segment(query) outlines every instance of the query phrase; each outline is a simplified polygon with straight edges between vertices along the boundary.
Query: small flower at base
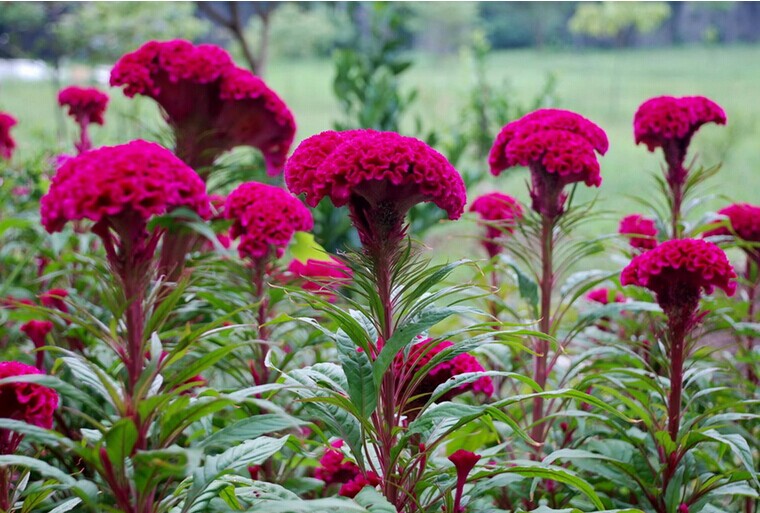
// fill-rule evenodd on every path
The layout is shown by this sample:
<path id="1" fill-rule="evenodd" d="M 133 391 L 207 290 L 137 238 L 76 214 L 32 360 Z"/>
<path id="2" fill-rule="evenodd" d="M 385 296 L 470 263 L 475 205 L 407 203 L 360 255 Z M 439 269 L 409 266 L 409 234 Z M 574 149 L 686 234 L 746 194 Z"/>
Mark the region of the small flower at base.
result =
<path id="1" fill-rule="evenodd" d="M 515 199 L 508 195 L 497 192 L 492 192 L 478 197 L 471 206 L 470 211 L 478 213 L 486 228 L 486 237 L 482 244 L 491 258 L 501 252 L 502 248 L 497 242 L 498 237 L 513 234 L 516 223 L 523 217 L 522 207 Z"/>
<path id="2" fill-rule="evenodd" d="M 55 289 L 51 289 L 41 294 L 39 298 L 42 305 L 47 308 L 56 309 L 64 313 L 68 313 L 68 307 L 64 301 L 68 296 L 68 290 L 57 288 Z"/>
<path id="3" fill-rule="evenodd" d="M 481 458 L 481 456 L 466 450 L 459 449 L 447 458 L 455 465 L 457 477 L 455 498 L 453 512 L 456 513 L 463 513 L 464 509 L 461 505 L 463 490 L 467 477 L 470 472 Z"/>
<path id="4" fill-rule="evenodd" d="M 647 250 L 652 249 L 658 245 L 657 236 L 658 233 L 655 220 L 636 214 L 623 217 L 620 222 L 618 232 L 629 240 L 629 244 L 635 249 L 642 250 Z"/>
<path id="5" fill-rule="evenodd" d="M 680 503 L 677 509 L 678 513 L 689 513 L 689 508 L 687 504 L 685 503 Z"/>
<path id="6" fill-rule="evenodd" d="M 36 361 L 36 368 L 41 370 L 43 368 L 44 356 L 43 352 L 39 350 L 46 345 L 46 341 L 47 335 L 53 330 L 53 323 L 49 321 L 31 320 L 21 326 L 20 330 L 28 336 L 32 341 L 37 351 L 35 355 Z"/>
<path id="7" fill-rule="evenodd" d="M 318 260 L 308 259 L 305 263 L 295 258 L 291 261 L 287 269 L 289 273 L 301 279 L 301 287 L 305 290 L 311 291 L 326 296 L 331 303 L 337 299 L 334 290 L 341 285 L 347 284 L 352 279 L 352 273 L 351 269 L 332 257 L 330 260 Z"/>
<path id="8" fill-rule="evenodd" d="M 760 207 L 746 203 L 738 203 L 730 205 L 719 210 L 717 214 L 725 217 L 727 222 L 727 226 L 721 226 L 703 233 L 703 237 L 720 236 L 732 236 L 751 243 L 760 243 Z M 744 249 L 750 257 L 757 262 L 760 262 L 760 251 L 756 246 Z"/>
<path id="9" fill-rule="evenodd" d="M 621 292 L 602 287 L 602 288 L 593 289 L 585 295 L 586 300 L 606 305 L 611 302 L 618 303 L 622 303 L 626 301 L 625 297 Z"/>

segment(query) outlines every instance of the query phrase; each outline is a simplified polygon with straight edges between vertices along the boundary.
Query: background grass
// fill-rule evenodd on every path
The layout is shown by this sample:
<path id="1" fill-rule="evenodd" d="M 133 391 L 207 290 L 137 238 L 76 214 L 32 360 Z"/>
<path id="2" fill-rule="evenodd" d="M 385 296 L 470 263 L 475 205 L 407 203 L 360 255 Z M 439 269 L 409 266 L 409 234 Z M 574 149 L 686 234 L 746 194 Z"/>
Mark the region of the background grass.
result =
<path id="1" fill-rule="evenodd" d="M 643 146 L 634 146 L 632 131 L 632 117 L 638 105 L 649 97 L 662 94 L 709 96 L 725 108 L 729 120 L 728 127 L 705 126 L 692 143 L 692 152 L 705 166 L 723 161 L 724 169 L 711 184 L 713 193 L 743 201 L 759 202 L 760 175 L 760 46 L 747 47 L 694 47 L 690 48 L 570 52 L 526 50 L 493 53 L 488 59 L 489 79 L 494 87 L 520 101 L 528 101 L 539 91 L 549 74 L 556 75 L 559 106 L 579 112 L 600 124 L 610 136 L 610 151 L 601 161 L 604 182 L 599 190 L 581 190 L 581 200 L 598 195 L 602 207 L 622 214 L 637 209 L 629 195 L 645 195 L 652 182 L 649 174 L 659 171 L 660 153 L 649 154 Z M 419 115 L 427 128 L 434 127 L 444 133 L 458 122 L 459 113 L 474 82 L 472 64 L 466 56 L 435 57 L 422 55 L 415 58 L 415 65 L 404 78 L 403 87 L 419 89 L 419 98 L 404 130 L 413 135 L 412 117 Z M 287 102 L 296 116 L 299 140 L 331 127 L 341 114 L 331 89 L 333 66 L 329 60 L 271 62 L 266 80 Z M 0 83 L 0 109 L 13 113 L 20 121 L 14 132 L 19 143 L 21 160 L 47 146 L 57 144 L 62 151 L 71 147 L 68 139 L 57 140 L 55 91 L 49 83 Z M 120 142 L 137 137 L 153 137 L 164 128 L 155 105 L 146 99 L 128 100 L 117 89 L 111 89 L 112 102 L 106 126 L 93 128 L 95 143 L 100 144 Z M 515 171 L 494 179 L 488 179 L 472 193 L 495 187 L 526 200 L 525 171 Z M 74 137 L 74 125 L 66 120 L 68 138 Z M 487 172 L 486 162 L 466 164 Z M 724 199 L 711 203 L 716 207 L 728 202 Z"/>

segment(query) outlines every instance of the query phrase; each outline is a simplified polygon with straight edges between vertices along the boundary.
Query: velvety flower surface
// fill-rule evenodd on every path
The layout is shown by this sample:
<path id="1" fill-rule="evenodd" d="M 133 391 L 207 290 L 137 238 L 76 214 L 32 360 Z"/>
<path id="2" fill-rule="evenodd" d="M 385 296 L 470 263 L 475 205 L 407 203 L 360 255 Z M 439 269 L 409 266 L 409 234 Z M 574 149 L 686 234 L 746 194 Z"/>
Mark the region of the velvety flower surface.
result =
<path id="1" fill-rule="evenodd" d="M 466 373 L 486 372 L 484 368 L 474 356 L 466 353 L 460 354 L 449 360 L 435 365 L 421 381 L 413 385 L 411 381 L 415 373 L 422 369 L 436 356 L 446 349 L 452 347 L 453 343 L 449 341 L 435 342 L 431 339 L 422 339 L 414 344 L 408 352 L 402 351 L 396 355 L 393 362 L 394 374 L 402 379 L 404 387 L 413 386 L 408 395 L 416 398 L 413 402 L 413 406 L 422 406 L 433 393 L 436 388 L 451 378 Z M 449 400 L 456 396 L 470 391 L 490 397 L 494 391 L 493 382 L 489 376 L 485 376 L 476 380 L 465 383 L 443 394 L 438 400 L 444 401 Z"/>
<path id="2" fill-rule="evenodd" d="M 483 244 L 491 258 L 500 252 L 502 248 L 495 242 L 501 235 L 513 233 L 516 223 L 523 215 L 523 211 L 518 201 L 511 196 L 498 192 L 492 192 L 480 196 L 471 204 L 470 211 L 478 213 L 486 226 L 486 238 Z"/>
<path id="3" fill-rule="evenodd" d="M 248 145 L 259 148 L 265 156 L 268 173 L 273 174 L 280 172 L 294 137 L 296 126 L 292 114 L 285 104 L 264 82 L 249 71 L 236 66 L 226 51 L 218 46 L 206 44 L 195 45 L 183 39 L 163 42 L 151 41 L 136 50 L 121 57 L 112 70 L 110 82 L 112 86 L 124 86 L 125 95 L 132 97 L 138 94 L 153 98 L 163 109 L 177 136 L 177 153 L 188 163 L 195 166 L 208 165 L 221 153 L 237 146 Z"/>
<path id="4" fill-rule="evenodd" d="M 17 124 L 17 120 L 9 114 L 0 112 L 0 156 L 6 160 L 11 158 L 16 145 L 14 140 L 10 133 L 11 129 Z"/>
<path id="5" fill-rule="evenodd" d="M 664 147 L 671 141 L 678 140 L 688 142 L 695 132 L 703 125 L 707 123 L 726 124 L 726 115 L 723 109 L 716 103 L 702 96 L 690 96 L 677 98 L 670 96 L 660 96 L 648 100 L 641 104 L 634 116 L 634 136 L 637 144 L 645 144 L 651 152 L 660 147 Z"/>
<path id="6" fill-rule="evenodd" d="M 531 169 L 531 186 L 532 208 L 543 215 L 554 217 L 562 213 L 566 196 L 562 189 L 568 184 L 582 182 L 589 186 L 599 186 L 602 180 L 596 153 L 603 155 L 608 150 L 608 141 L 603 129 L 576 113 L 559 109 L 540 109 L 506 125 L 498 135 L 489 153 L 489 163 L 492 174 L 498 175 L 505 169 L 516 166 L 525 166 Z"/>
<path id="7" fill-rule="evenodd" d="M 686 306 L 695 308 L 702 292 L 709 294 L 717 287 L 732 295 L 736 288 L 736 275 L 724 252 L 714 244 L 703 240 L 691 239 L 676 239 L 664 242 L 651 250 L 636 256 L 622 272 L 620 281 L 624 285 L 636 285 L 647 288 L 656 293 L 658 302 L 666 313 Z"/>
<path id="8" fill-rule="evenodd" d="M 39 427 L 50 429 L 53 424 L 53 414 L 59 403 L 59 396 L 55 391 L 47 387 L 32 383 L 7 383 L 0 386 L 0 417 L 23 421 Z M 42 374 L 39 370 L 34 367 L 15 361 L 0 362 L 0 380 L 18 376 Z"/>
<path id="9" fill-rule="evenodd" d="M 630 245 L 636 249 L 647 250 L 652 249 L 658 245 L 657 236 L 658 232 L 655 220 L 636 214 L 623 217 L 620 222 L 618 232 L 628 238 Z"/>
<path id="10" fill-rule="evenodd" d="M 731 236 L 735 235 L 743 240 L 751 242 L 760 242 L 760 207 L 746 203 L 736 203 L 720 209 L 717 213 L 727 218 L 728 222 L 728 226 L 721 226 L 712 230 L 705 232 L 704 236 Z"/>
<path id="11" fill-rule="evenodd" d="M 364 486 L 376 486 L 380 483 L 380 479 L 374 472 L 370 471 L 365 475 L 355 463 L 346 459 L 343 453 L 340 449 L 344 442 L 341 440 L 337 440 L 332 443 L 332 447 L 326 451 L 320 460 L 314 474 L 316 478 L 324 481 L 326 485 L 335 484 L 342 484 L 338 494 L 352 498 L 358 494 Z"/>
<path id="12" fill-rule="evenodd" d="M 168 150 L 156 144 L 138 140 L 126 144 L 92 150 L 67 160 L 58 170 L 54 177 L 49 191 L 41 200 L 41 216 L 44 227 L 50 232 L 60 231 L 67 221 L 90 219 L 96 223 L 125 214 L 133 215 L 145 221 L 155 215 L 162 215 L 182 206 L 194 211 L 205 218 L 210 215 L 209 204 L 204 184 L 197 174 Z"/>
<path id="13" fill-rule="evenodd" d="M 343 206 L 351 202 L 362 201 L 373 207 L 389 203 L 394 205 L 397 212 L 403 215 L 415 204 L 421 202 L 432 202 L 445 211 L 451 220 L 461 217 L 466 199 L 464 184 L 459 174 L 445 157 L 418 139 L 402 136 L 396 133 L 371 130 L 352 130 L 343 132 L 327 131 L 311 137 L 302 142 L 286 164 L 285 177 L 289 189 L 295 194 L 305 193 L 307 203 L 314 207 L 326 196 L 337 206 Z"/>
<path id="14" fill-rule="evenodd" d="M 255 259 L 266 258 L 274 251 L 274 256 L 281 257 L 295 232 L 312 230 L 313 220 L 310 212 L 300 200 L 281 188 L 257 182 L 248 182 L 241 185 L 228 196 L 224 209 L 225 218 L 234 220 L 229 232 L 232 239 L 240 238 L 238 250 L 241 257 L 250 257 Z"/>
<path id="15" fill-rule="evenodd" d="M 109 99 L 107 94 L 95 88 L 84 88 L 75 86 L 71 86 L 61 90 L 58 95 L 58 101 L 60 106 L 68 108 L 68 114 L 81 124 L 96 123 L 94 124 L 104 125 L 104 116 Z"/>
<path id="16" fill-rule="evenodd" d="M 594 302 L 606 305 L 612 302 L 617 303 L 621 303 L 626 301 L 625 297 L 621 292 L 612 290 L 607 288 L 601 287 L 602 288 L 597 288 L 590 291 L 585 296 L 588 301 Z"/>

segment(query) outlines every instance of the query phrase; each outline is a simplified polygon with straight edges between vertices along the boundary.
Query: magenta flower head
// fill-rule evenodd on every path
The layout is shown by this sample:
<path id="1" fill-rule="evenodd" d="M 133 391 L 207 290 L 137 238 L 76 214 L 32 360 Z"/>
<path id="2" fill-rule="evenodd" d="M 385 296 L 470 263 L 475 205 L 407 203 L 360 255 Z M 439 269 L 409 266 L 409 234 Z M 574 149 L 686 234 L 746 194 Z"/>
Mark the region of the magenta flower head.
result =
<path id="1" fill-rule="evenodd" d="M 720 209 L 717 213 L 727 219 L 727 226 L 721 226 L 704 233 L 704 236 L 735 236 L 742 240 L 750 242 L 760 242 L 760 207 L 746 203 L 736 203 Z"/>
<path id="2" fill-rule="evenodd" d="M 64 313 L 68 313 L 68 307 L 64 301 L 68 296 L 68 291 L 64 289 L 54 288 L 55 289 L 50 289 L 43 293 L 39 297 L 40 301 L 44 307 L 49 308 L 56 309 Z"/>
<path id="3" fill-rule="evenodd" d="M 319 462 L 320 466 L 315 469 L 314 476 L 318 479 L 324 481 L 326 485 L 335 484 L 342 484 L 339 491 L 339 495 L 351 498 L 355 497 L 365 486 L 376 486 L 380 484 L 380 480 L 376 473 L 370 471 L 364 474 L 358 466 L 354 463 L 345 459 L 343 452 L 339 449 L 343 446 L 343 440 L 337 440 L 331 444 L 332 447 L 325 452 Z"/>
<path id="4" fill-rule="evenodd" d="M 448 458 L 455 466 L 457 476 L 456 491 L 454 505 L 454 513 L 464 513 L 464 509 L 461 504 L 463 489 L 469 474 L 481 458 L 481 456 L 466 450 L 460 449 L 449 456 Z"/>
<path id="5" fill-rule="evenodd" d="M 598 187 L 601 183 L 600 167 L 595 153 L 604 155 L 609 147 L 605 132 L 595 124 L 574 112 L 558 109 L 540 109 L 504 126 L 498 135 L 490 151 L 489 162 L 491 173 L 497 175 L 507 168 L 525 166 L 531 168 L 531 188 L 532 208 L 539 213 L 551 218 L 558 216 L 563 212 L 566 195 L 563 191 L 566 185 L 577 182 L 583 182 L 588 186 Z"/>
<path id="6" fill-rule="evenodd" d="M 295 232 L 300 231 L 310 231 L 313 227 L 313 219 L 310 212 L 302 202 L 282 188 L 255 182 L 249 182 L 241 185 L 228 196 L 224 209 L 225 218 L 234 220 L 230 230 L 230 238 L 240 240 L 238 251 L 241 257 L 247 257 L 256 260 L 265 260 L 272 257 L 281 257 Z"/>
<path id="7" fill-rule="evenodd" d="M 68 108 L 68 114 L 75 119 L 77 123 L 85 125 L 92 123 L 100 125 L 104 125 L 104 116 L 109 99 L 107 94 L 95 88 L 84 88 L 75 86 L 71 86 L 61 90 L 58 95 L 58 101 L 60 106 Z"/>
<path id="8" fill-rule="evenodd" d="M 17 120 L 9 114 L 0 112 L 0 158 L 10 160 L 16 146 L 15 142 L 10 133 L 11 129 L 17 124 Z"/>
<path id="9" fill-rule="evenodd" d="M 28 336 L 37 350 L 36 357 L 36 368 L 41 369 L 43 368 L 44 360 L 44 354 L 39 349 L 45 346 L 47 335 L 53 330 L 53 323 L 49 321 L 31 320 L 21 326 L 20 330 Z"/>
<path id="10" fill-rule="evenodd" d="M 602 287 L 591 290 L 587 293 L 585 297 L 588 301 L 599 303 L 605 305 L 612 303 L 622 303 L 626 301 L 625 297 L 621 292 Z"/>
<path id="11" fill-rule="evenodd" d="M 620 222 L 618 232 L 629 240 L 629 244 L 635 249 L 640 250 L 650 250 L 658 245 L 657 236 L 658 232 L 655 220 L 636 214 L 623 217 Z"/>
<path id="12" fill-rule="evenodd" d="M 664 242 L 651 250 L 636 256 L 621 273 L 621 285 L 635 285 L 647 288 L 655 293 L 659 304 L 665 313 L 669 316 L 685 313 L 689 315 L 696 311 L 701 293 L 711 294 L 716 286 L 732 296 L 736 288 L 736 275 L 724 252 L 714 244 L 703 240 L 691 239 L 677 239 Z"/>
<path id="13" fill-rule="evenodd" d="M 485 372 L 484 368 L 474 356 L 466 353 L 457 355 L 452 359 L 439 363 L 433 367 L 420 379 L 415 380 L 415 374 L 424 368 L 430 361 L 444 350 L 453 346 L 452 342 L 448 341 L 436 342 L 430 338 L 420 340 L 413 345 L 406 355 L 404 351 L 399 352 L 394 358 L 393 366 L 395 375 L 399 382 L 399 389 L 404 389 L 406 396 L 409 400 L 405 413 L 411 417 L 416 417 L 418 411 L 429 399 L 437 387 L 452 378 L 461 374 Z M 493 382 L 489 376 L 483 376 L 476 380 L 465 383 L 443 394 L 438 400 L 447 401 L 457 396 L 470 391 L 490 397 L 494 391 Z"/>
<path id="14" fill-rule="evenodd" d="M 420 140 L 390 132 L 370 130 L 352 130 L 343 132 L 327 131 L 311 137 L 302 142 L 286 164 L 285 179 L 289 189 L 295 194 L 305 193 L 307 203 L 314 207 L 326 196 L 338 207 L 348 205 L 354 223 L 365 246 L 390 241 L 394 243 L 403 237 L 405 216 L 411 207 L 420 202 L 432 202 L 447 213 L 450 219 L 458 219 L 462 214 L 466 200 L 465 187 L 459 174 L 445 157 Z"/>
<path id="15" fill-rule="evenodd" d="M 499 192 L 492 192 L 480 196 L 471 204 L 470 211 L 478 213 L 486 228 L 486 237 L 483 244 L 489 256 L 493 257 L 500 253 L 502 249 L 496 240 L 501 236 L 513 233 L 517 221 L 522 218 L 523 214 L 522 208 L 517 200 L 510 196 Z"/>
<path id="16" fill-rule="evenodd" d="M 691 96 L 678 98 L 670 96 L 660 96 L 648 100 L 641 104 L 634 116 L 634 136 L 637 144 L 645 144 L 652 153 L 657 147 L 662 149 L 669 167 L 668 182 L 683 184 L 687 173 L 684 162 L 691 139 L 698 129 L 706 123 L 726 124 L 726 114 L 718 104 L 702 96 Z"/>
<path id="17" fill-rule="evenodd" d="M 47 429 L 51 429 L 53 425 L 53 415 L 59 403 L 59 397 L 57 392 L 47 387 L 32 383 L 21 382 L 0 384 L 0 418 L 4 418 L 16 420 Z M 21 376 L 43 374 L 37 368 L 15 361 L 0 362 L 0 380 Z M 13 454 L 23 439 L 23 435 L 13 433 L 5 429 L 0 429 L 0 454 Z"/>
<path id="18" fill-rule="evenodd" d="M 351 269 L 332 257 L 328 260 L 320 260 L 308 259 L 305 263 L 295 258 L 291 261 L 288 267 L 288 271 L 293 275 L 302 279 L 301 287 L 306 290 L 327 296 L 328 300 L 332 302 L 336 297 L 334 291 L 337 287 L 350 281 L 352 277 L 352 273 Z"/>
<path id="19" fill-rule="evenodd" d="M 154 99 L 162 108 L 166 119 L 175 133 L 178 155 L 187 163 L 198 170 L 211 165 L 220 154 L 237 146 L 253 146 L 263 152 L 269 174 L 274 175 L 281 171 L 294 137 L 296 126 L 291 112 L 285 104 L 262 80 L 246 70 L 236 67 L 228 53 L 218 46 L 205 44 L 195 45 L 183 39 L 163 42 L 150 41 L 136 50 L 121 57 L 112 70 L 110 80 L 111 86 L 124 86 L 126 96 L 144 95 Z"/>

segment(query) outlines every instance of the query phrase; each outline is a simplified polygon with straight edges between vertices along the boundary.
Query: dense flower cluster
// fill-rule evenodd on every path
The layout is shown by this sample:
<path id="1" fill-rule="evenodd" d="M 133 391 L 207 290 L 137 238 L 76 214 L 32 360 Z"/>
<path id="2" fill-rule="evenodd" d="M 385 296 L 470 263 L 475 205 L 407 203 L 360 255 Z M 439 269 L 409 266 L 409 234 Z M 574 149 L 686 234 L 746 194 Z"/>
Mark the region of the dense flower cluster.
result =
<path id="1" fill-rule="evenodd" d="M 74 118 L 78 123 L 83 124 L 96 123 L 94 124 L 104 125 L 104 116 L 109 99 L 107 94 L 95 88 L 84 88 L 75 86 L 71 86 L 61 90 L 58 95 L 58 101 L 60 106 L 68 108 L 68 114 Z"/>
<path id="2" fill-rule="evenodd" d="M 620 222 L 618 232 L 626 237 L 633 248 L 643 250 L 652 249 L 658 245 L 657 236 L 658 232 L 655 220 L 636 214 L 623 217 Z"/>
<path id="3" fill-rule="evenodd" d="M 366 486 L 376 486 L 380 483 L 380 479 L 375 472 L 370 471 L 365 474 L 361 472 L 361 469 L 353 462 L 347 460 L 340 449 L 344 442 L 341 440 L 337 440 L 331 444 L 333 447 L 327 450 L 319 461 L 320 466 L 315 469 L 315 477 L 325 482 L 326 485 L 335 484 L 342 484 L 339 493 L 342 496 L 353 498 Z"/>
<path id="4" fill-rule="evenodd" d="M 234 220 L 229 232 L 232 239 L 240 238 L 238 249 L 240 256 L 258 259 L 266 258 L 272 255 L 279 257 L 283 254 L 294 233 L 298 231 L 309 231 L 313 226 L 313 220 L 310 212 L 297 198 L 281 188 L 256 182 L 248 182 L 241 185 L 228 196 L 224 209 L 225 218 Z"/>
<path id="5" fill-rule="evenodd" d="M 583 182 L 589 186 L 599 186 L 602 180 L 596 153 L 603 155 L 608 150 L 608 140 L 603 130 L 592 122 L 573 112 L 557 109 L 540 109 L 506 125 L 497 136 L 489 155 L 489 163 L 492 174 L 498 175 L 505 169 L 516 166 L 526 166 L 531 168 L 533 209 L 542 214 L 552 217 L 561 214 L 565 198 L 563 187 L 570 183 Z"/>
<path id="6" fill-rule="evenodd" d="M 585 296 L 588 301 L 599 303 L 605 305 L 609 304 L 611 302 L 618 303 L 622 303 L 626 301 L 625 297 L 621 292 L 602 287 L 589 291 Z"/>
<path id="7" fill-rule="evenodd" d="M 206 44 L 196 45 L 182 39 L 164 42 L 150 41 L 136 50 L 121 57 L 112 70 L 110 82 L 112 86 L 125 86 L 124 91 L 130 98 L 138 94 L 151 97 L 162 107 L 177 137 L 177 152 L 184 161 L 197 168 L 210 165 L 219 154 L 236 146 L 247 145 L 259 148 L 264 155 L 269 174 L 278 174 L 281 170 L 295 134 L 295 121 L 287 106 L 262 80 L 246 70 L 236 67 L 228 53 L 220 47 Z"/>
<path id="8" fill-rule="evenodd" d="M 409 404 L 411 408 L 421 407 L 431 396 L 436 388 L 451 378 L 466 373 L 486 372 L 484 368 L 476 358 L 466 353 L 457 355 L 452 359 L 440 363 L 431 368 L 421 381 L 412 383 L 413 376 L 424 367 L 436 356 L 454 345 L 451 341 L 435 342 L 431 339 L 422 339 L 415 343 L 408 352 L 402 351 L 395 356 L 393 364 L 394 374 L 399 377 L 409 397 L 416 398 Z M 493 382 L 489 376 L 485 376 L 476 380 L 465 383 L 443 394 L 438 400 L 444 401 L 449 400 L 458 395 L 471 391 L 490 397 L 494 391 Z M 413 410 L 406 413 L 414 415 Z"/>
<path id="9" fill-rule="evenodd" d="M 17 122 L 15 118 L 9 114 L 0 112 L 0 158 L 8 160 L 12 157 L 13 152 L 16 146 L 15 142 L 10 133 L 11 128 L 15 126 Z"/>
<path id="10" fill-rule="evenodd" d="M 513 233 L 516 223 L 523 215 L 522 208 L 517 200 L 510 196 L 499 192 L 492 192 L 478 197 L 471 206 L 470 211 L 478 213 L 486 226 L 486 238 L 483 244 L 489 256 L 493 257 L 501 251 L 501 247 L 496 241 L 501 235 Z"/>
<path id="11" fill-rule="evenodd" d="M 135 216 L 145 222 L 154 215 L 161 215 L 180 207 L 190 208 L 204 218 L 210 215 L 208 200 L 203 181 L 186 165 L 165 148 L 153 143 L 138 140 L 126 144 L 89 151 L 66 161 L 58 170 L 54 177 L 49 192 L 41 199 L 41 216 L 44 227 L 50 232 L 60 231 L 67 221 L 89 219 L 97 223 L 123 215 Z"/>
<path id="12" fill-rule="evenodd" d="M 22 382 L 13 382 L 0 385 L 0 418 L 8 418 L 23 421 L 29 424 L 48 429 L 52 428 L 54 412 L 58 406 L 59 398 L 58 393 L 47 387 L 32 383 Z M 0 362 L 0 380 L 21 376 L 42 374 L 37 368 L 15 361 Z M 0 428 L 0 454 L 8 454 L 14 452 L 21 440 L 21 436 L 14 436 L 6 430 Z"/>
<path id="13" fill-rule="evenodd" d="M 736 286 L 734 270 L 723 251 L 712 243 L 695 239 L 676 239 L 664 242 L 655 248 L 635 257 L 621 273 L 621 283 L 625 285 L 636 285 L 647 288 L 656 293 L 658 302 L 663 309 L 668 314 L 674 310 L 683 308 L 695 310 L 701 293 L 711 293 L 716 287 L 722 289 L 730 296 L 734 293 Z"/>
<path id="14" fill-rule="evenodd" d="M 760 242 L 760 207 L 746 203 L 736 203 L 720 209 L 717 213 L 727 218 L 727 226 L 720 226 L 705 233 L 704 236 L 736 236 L 744 241 L 753 242 Z"/>
<path id="15" fill-rule="evenodd" d="M 351 269 L 333 258 L 329 260 L 320 260 L 308 259 L 305 263 L 295 258 L 291 261 L 288 267 L 288 271 L 297 277 L 302 279 L 301 287 L 305 290 L 327 295 L 330 300 L 334 300 L 335 296 L 331 289 L 338 285 L 351 279 L 352 274 Z"/>
<path id="16" fill-rule="evenodd" d="M 703 125 L 707 123 L 725 124 L 727 119 L 724 111 L 718 104 L 702 96 L 693 96 L 677 98 L 670 96 L 660 96 L 648 100 L 641 104 L 634 116 L 634 136 L 637 144 L 646 144 L 650 152 L 659 147 L 665 147 L 672 141 L 680 141 L 687 144 L 695 132 Z"/>

